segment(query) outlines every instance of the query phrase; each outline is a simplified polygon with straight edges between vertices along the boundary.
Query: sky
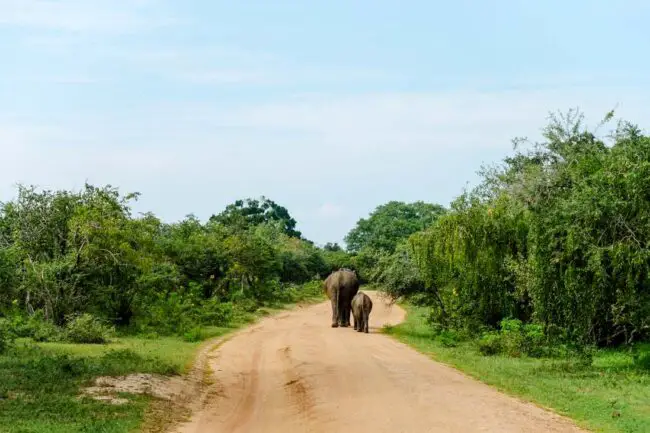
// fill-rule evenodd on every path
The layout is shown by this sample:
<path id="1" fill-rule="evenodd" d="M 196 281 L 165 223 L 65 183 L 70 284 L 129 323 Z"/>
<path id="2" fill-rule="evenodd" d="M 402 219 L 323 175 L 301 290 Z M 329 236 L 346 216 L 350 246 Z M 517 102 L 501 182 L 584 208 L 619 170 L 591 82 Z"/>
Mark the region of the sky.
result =
<path id="1" fill-rule="evenodd" d="M 365 0 L 238 0 L 0 0 L 0 202 L 13 199 L 19 183 L 50 189 L 81 189 L 85 183 L 117 186 L 124 193 L 136 191 L 143 195 L 133 208 L 139 212 L 152 211 L 168 223 L 192 213 L 204 220 L 239 198 L 266 196 L 289 209 L 306 237 L 320 243 L 342 240 L 355 222 L 389 200 L 437 202 L 446 206 L 464 189 L 477 183 L 480 165 L 496 163 L 512 152 L 513 137 L 537 138 L 550 113 L 579 107 L 593 126 L 613 107 L 618 116 L 647 129 L 650 110 L 650 32 L 646 30 L 650 3 L 644 0 L 503 1 Z"/>

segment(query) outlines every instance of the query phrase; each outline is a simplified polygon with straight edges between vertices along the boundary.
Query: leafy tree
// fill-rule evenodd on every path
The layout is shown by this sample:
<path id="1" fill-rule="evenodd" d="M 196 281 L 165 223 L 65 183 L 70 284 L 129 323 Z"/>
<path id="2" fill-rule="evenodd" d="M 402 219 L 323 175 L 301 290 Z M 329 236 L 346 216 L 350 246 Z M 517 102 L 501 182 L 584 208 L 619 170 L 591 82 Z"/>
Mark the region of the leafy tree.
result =
<path id="1" fill-rule="evenodd" d="M 296 230 L 296 221 L 291 216 L 286 208 L 263 196 L 260 200 L 254 199 L 237 200 L 235 203 L 228 205 L 224 211 L 217 215 L 213 215 L 209 220 L 228 226 L 235 226 L 243 229 L 247 227 L 259 225 L 264 223 L 275 222 L 280 222 L 283 232 L 292 237 L 301 237 L 301 233 Z"/>
<path id="2" fill-rule="evenodd" d="M 452 326 L 478 330 L 485 326 L 496 327 L 505 319 L 514 318 L 526 323 L 540 323 L 546 335 L 581 343 L 608 345 L 649 339 L 650 335 L 650 230 L 647 222 L 650 215 L 650 138 L 643 136 L 636 126 L 621 122 L 611 137 L 611 146 L 584 127 L 582 115 L 574 110 L 565 115 L 553 115 L 544 133 L 545 141 L 505 159 L 503 166 L 484 171 L 484 183 L 455 200 L 450 212 L 425 231 L 414 235 L 410 240 L 414 258 L 427 290 L 438 294 L 439 304 L 433 303 L 435 319 Z"/>
<path id="3" fill-rule="evenodd" d="M 400 241 L 404 240 L 410 235 L 424 229 L 434 223 L 445 211 L 440 205 L 421 202 L 407 203 L 392 201 L 376 208 L 367 219 L 360 219 L 356 225 L 345 238 L 348 250 L 352 252 L 358 252 L 365 248 L 393 252 Z"/>
<path id="4" fill-rule="evenodd" d="M 329 242 L 325 244 L 323 248 L 325 251 L 332 252 L 336 252 L 341 251 L 343 250 L 338 243 L 333 243 Z"/>

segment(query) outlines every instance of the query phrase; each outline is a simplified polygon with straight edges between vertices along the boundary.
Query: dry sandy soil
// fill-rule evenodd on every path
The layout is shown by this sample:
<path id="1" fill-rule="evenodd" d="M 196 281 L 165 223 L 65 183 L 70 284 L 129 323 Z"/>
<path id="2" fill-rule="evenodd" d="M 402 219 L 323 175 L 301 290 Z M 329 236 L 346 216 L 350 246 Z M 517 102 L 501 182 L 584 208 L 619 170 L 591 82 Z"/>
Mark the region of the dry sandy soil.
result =
<path id="1" fill-rule="evenodd" d="M 578 432 L 582 431 L 563 418 L 505 395 L 429 358 L 378 332 L 384 324 L 396 324 L 404 319 L 404 311 L 397 306 L 389 307 L 376 293 L 367 292 L 373 298 L 374 306 L 370 319 L 370 334 L 357 333 L 351 328 L 330 328 L 330 303 L 313 305 L 264 319 L 256 325 L 238 333 L 210 353 L 206 353 L 210 376 L 210 384 L 190 420 L 175 427 L 175 433 L 240 433 L 337 432 L 352 431 L 357 433 L 458 432 Z"/>

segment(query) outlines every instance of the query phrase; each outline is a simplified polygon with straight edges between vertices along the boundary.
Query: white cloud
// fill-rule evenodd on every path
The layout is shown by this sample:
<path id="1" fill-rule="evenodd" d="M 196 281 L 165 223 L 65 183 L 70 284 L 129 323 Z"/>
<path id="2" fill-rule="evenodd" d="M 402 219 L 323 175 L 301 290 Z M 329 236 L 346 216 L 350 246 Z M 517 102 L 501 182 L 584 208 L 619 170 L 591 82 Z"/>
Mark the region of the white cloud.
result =
<path id="1" fill-rule="evenodd" d="M 449 150 L 491 148 L 508 146 L 511 137 L 521 134 L 536 134 L 544 123 L 549 111 L 564 110 L 578 106 L 595 122 L 620 102 L 620 114 L 634 121 L 643 121 L 650 111 L 647 107 L 649 95 L 634 89 L 611 89 L 585 88 L 559 91 L 518 91 L 483 93 L 413 94 L 374 94 L 338 97 L 301 97 L 277 103 L 235 108 L 211 117 L 224 126 L 253 129 L 272 132 L 299 132 L 323 140 L 331 150 L 350 152 L 415 149 L 432 147 Z"/>
<path id="2" fill-rule="evenodd" d="M 169 24 L 169 20 L 156 17 L 155 10 L 156 0 L 60 0 L 0 0 L 0 25 L 34 28 L 48 30 L 60 30 L 74 32 L 106 33 L 117 34 L 160 25 Z"/>
<path id="3" fill-rule="evenodd" d="M 234 84 L 270 84 L 272 81 L 268 75 L 264 71 L 229 69 L 215 69 L 211 70 L 188 72 L 182 72 L 178 74 L 176 78 L 194 84 L 211 85 Z"/>
<path id="4" fill-rule="evenodd" d="M 324 219 L 335 219 L 339 218 L 345 214 L 345 210 L 343 207 L 333 203 L 326 203 L 321 205 L 317 212 L 318 216 Z"/>
<path id="5" fill-rule="evenodd" d="M 247 50 L 230 46 L 195 46 L 191 47 L 168 47 L 164 49 L 151 48 L 124 52 L 122 56 L 135 64 L 156 73 L 178 81 L 193 84 L 220 86 L 226 84 L 240 84 L 297 86 L 305 84 L 340 83 L 362 82 L 366 84 L 391 78 L 391 75 L 376 70 L 353 67 L 334 67 L 330 65 L 295 63 L 263 51 Z"/>

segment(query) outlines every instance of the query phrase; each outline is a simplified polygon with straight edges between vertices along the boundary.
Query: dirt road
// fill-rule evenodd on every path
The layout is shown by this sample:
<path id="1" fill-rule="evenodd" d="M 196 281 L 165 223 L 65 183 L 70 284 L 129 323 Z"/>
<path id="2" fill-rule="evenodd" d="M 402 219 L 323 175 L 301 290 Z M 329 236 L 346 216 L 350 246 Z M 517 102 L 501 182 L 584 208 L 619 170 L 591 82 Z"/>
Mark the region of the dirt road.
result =
<path id="1" fill-rule="evenodd" d="M 210 354 L 209 364 L 212 374 L 209 396 L 190 421 L 177 429 L 177 433 L 255 433 L 324 432 L 333 433 L 352 431 L 357 433 L 458 432 L 545 432 L 577 432 L 581 431 L 562 418 L 504 395 L 424 356 L 404 345 L 378 333 L 383 324 L 398 324 L 404 317 L 404 313 L 398 306 L 388 307 L 376 293 L 369 292 L 375 304 L 370 319 L 371 329 L 369 334 L 360 334 L 349 328 L 330 329 L 330 303 L 323 303 L 270 317 L 239 333 Z"/>

